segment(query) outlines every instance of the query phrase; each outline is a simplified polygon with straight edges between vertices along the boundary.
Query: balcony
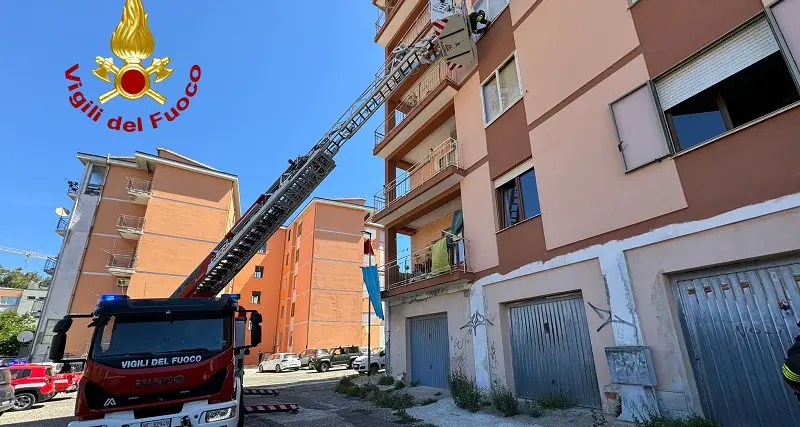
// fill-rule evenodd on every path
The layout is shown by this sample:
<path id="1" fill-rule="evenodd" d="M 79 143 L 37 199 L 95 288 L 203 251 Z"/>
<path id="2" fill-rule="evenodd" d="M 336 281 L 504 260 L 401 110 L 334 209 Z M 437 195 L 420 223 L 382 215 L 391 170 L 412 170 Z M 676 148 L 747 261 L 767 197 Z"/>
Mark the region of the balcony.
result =
<path id="1" fill-rule="evenodd" d="M 127 179 L 126 190 L 131 201 L 136 204 L 146 205 L 151 197 L 153 186 L 151 181 L 128 177 Z"/>
<path id="2" fill-rule="evenodd" d="M 395 37 L 411 14 L 423 3 L 425 4 L 424 9 L 429 9 L 428 5 L 428 1 L 420 0 L 384 0 L 378 17 L 375 24 L 376 31 L 375 42 L 386 48 Z"/>
<path id="3" fill-rule="evenodd" d="M 57 258 L 47 258 L 47 259 L 43 268 L 43 272 L 51 276 L 53 275 L 56 269 L 57 262 Z"/>
<path id="4" fill-rule="evenodd" d="M 118 232 L 122 238 L 135 240 L 139 240 L 143 232 L 145 217 L 140 217 L 121 214 L 119 215 L 116 227 Z"/>
<path id="5" fill-rule="evenodd" d="M 106 268 L 108 272 L 117 277 L 130 277 L 135 273 L 136 253 L 130 253 L 128 254 L 109 254 L 107 259 Z"/>
<path id="6" fill-rule="evenodd" d="M 40 318 L 43 310 L 45 300 L 36 300 L 33 304 L 30 313 L 34 318 Z"/>
<path id="7" fill-rule="evenodd" d="M 379 267 L 379 274 L 384 274 L 385 282 L 382 296 L 386 297 L 433 287 L 445 284 L 452 284 L 467 283 L 473 279 L 473 275 L 467 263 L 468 240 L 448 234 L 444 247 L 434 244 L 385 264 Z"/>
<path id="8" fill-rule="evenodd" d="M 371 221 L 385 226 L 434 199 L 448 189 L 456 185 L 466 173 L 462 168 L 460 143 L 455 139 L 449 138 L 431 150 L 421 160 L 388 184 L 374 196 L 374 205 L 376 212 L 372 217 Z"/>
<path id="9" fill-rule="evenodd" d="M 62 216 L 61 218 L 60 216 L 56 227 L 56 232 L 63 237 L 67 234 L 68 229 L 69 225 L 69 217 L 67 216 Z"/>
<path id="10" fill-rule="evenodd" d="M 74 200 L 77 198 L 80 187 L 80 184 L 81 183 L 69 180 L 67 181 L 68 187 L 67 192 L 67 196 Z"/>
<path id="11" fill-rule="evenodd" d="M 456 72 L 449 70 L 446 61 L 440 59 L 429 67 L 425 72 L 404 95 L 397 108 L 389 114 L 387 118 L 374 130 L 375 142 L 374 155 L 385 158 L 400 147 L 403 143 L 427 122 L 434 117 L 454 98 L 457 91 Z"/>

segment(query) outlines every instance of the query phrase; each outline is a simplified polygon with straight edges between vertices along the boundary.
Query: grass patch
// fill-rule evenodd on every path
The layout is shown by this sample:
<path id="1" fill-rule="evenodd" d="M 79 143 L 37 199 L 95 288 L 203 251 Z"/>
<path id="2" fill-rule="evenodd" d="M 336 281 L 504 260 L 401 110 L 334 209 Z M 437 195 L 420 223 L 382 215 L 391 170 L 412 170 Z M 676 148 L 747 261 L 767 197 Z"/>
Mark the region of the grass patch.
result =
<path id="1" fill-rule="evenodd" d="M 417 380 L 411 380 L 409 384 L 410 387 L 417 387 L 419 385 L 419 381 Z"/>
<path id="2" fill-rule="evenodd" d="M 370 401 L 376 405 L 376 406 L 398 410 L 408 408 L 414 406 L 414 397 L 405 393 L 376 392 L 371 394 Z"/>
<path id="3" fill-rule="evenodd" d="M 368 385 L 361 386 L 359 392 L 359 397 L 363 399 L 367 398 L 370 394 L 376 392 L 380 392 L 380 388 L 378 386 L 371 384 L 366 384 Z"/>
<path id="4" fill-rule="evenodd" d="M 448 383 L 451 394 L 456 405 L 460 408 L 475 412 L 479 410 L 482 405 L 482 395 L 474 380 L 467 376 L 463 370 L 458 369 L 451 372 L 448 376 Z"/>
<path id="5" fill-rule="evenodd" d="M 359 386 L 357 385 L 353 385 L 348 388 L 348 389 L 346 394 L 351 397 L 360 397 L 361 390 Z"/>
<path id="6" fill-rule="evenodd" d="M 419 406 L 426 406 L 437 402 L 437 400 L 432 398 L 427 398 L 419 403 Z"/>
<path id="7" fill-rule="evenodd" d="M 384 375 L 379 378 L 378 383 L 380 385 L 386 386 L 390 386 L 394 384 L 396 382 L 395 381 L 394 377 L 388 375 Z"/>
<path id="8" fill-rule="evenodd" d="M 336 384 L 334 390 L 336 393 L 343 394 L 347 394 L 348 391 L 354 384 L 349 377 L 342 377 Z"/>
<path id="9" fill-rule="evenodd" d="M 514 416 L 520 413 L 520 412 L 517 400 L 511 391 L 505 387 L 501 386 L 493 386 L 490 395 L 491 401 L 495 408 L 499 411 L 506 417 Z"/>
<path id="10" fill-rule="evenodd" d="M 543 415 L 543 411 L 534 403 L 526 400 L 526 404 L 525 413 L 528 415 L 533 418 L 538 418 L 542 416 Z"/>
<path id="11" fill-rule="evenodd" d="M 540 407 L 544 409 L 565 409 L 575 405 L 572 400 L 569 396 L 562 394 L 552 394 L 540 396 L 536 400 L 536 404 Z"/>
<path id="12" fill-rule="evenodd" d="M 713 421 L 698 416 L 694 416 L 687 418 L 680 418 L 668 416 L 657 415 L 649 417 L 651 418 L 647 421 L 641 421 L 634 417 L 634 426 L 639 427 L 722 427 L 722 425 Z"/>
<path id="13" fill-rule="evenodd" d="M 394 390 L 398 390 L 402 389 L 406 387 L 406 385 L 404 382 L 400 381 L 399 381 L 394 384 Z"/>

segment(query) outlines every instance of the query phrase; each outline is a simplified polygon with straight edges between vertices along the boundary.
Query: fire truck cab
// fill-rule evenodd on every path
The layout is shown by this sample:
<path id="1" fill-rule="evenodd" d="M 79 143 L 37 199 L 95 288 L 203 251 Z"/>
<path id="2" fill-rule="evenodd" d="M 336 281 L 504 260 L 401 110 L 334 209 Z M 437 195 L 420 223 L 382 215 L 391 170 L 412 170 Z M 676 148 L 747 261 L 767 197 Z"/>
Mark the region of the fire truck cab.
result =
<path id="1" fill-rule="evenodd" d="M 68 332 L 75 318 L 91 318 L 89 326 L 94 329 L 82 377 L 78 385 L 75 414 L 77 418 L 69 427 L 121 427 L 126 426 L 149 427 L 175 427 L 182 426 L 231 427 L 243 425 L 243 402 L 242 398 L 243 356 L 261 341 L 261 315 L 253 310 L 246 310 L 238 306 L 238 295 L 224 295 L 214 298 L 131 299 L 122 295 L 103 296 L 92 314 L 67 315 L 55 325 L 49 356 L 52 361 L 85 361 L 81 359 L 63 360 Z M 251 322 L 250 344 L 246 344 L 246 323 Z"/>

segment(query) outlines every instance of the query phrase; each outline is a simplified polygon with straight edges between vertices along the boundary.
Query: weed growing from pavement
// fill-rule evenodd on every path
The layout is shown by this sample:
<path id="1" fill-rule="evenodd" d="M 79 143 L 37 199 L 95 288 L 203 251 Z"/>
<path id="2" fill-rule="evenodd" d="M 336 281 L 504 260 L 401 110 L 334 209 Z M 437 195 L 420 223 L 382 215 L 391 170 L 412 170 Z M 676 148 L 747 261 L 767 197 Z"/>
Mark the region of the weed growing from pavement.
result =
<path id="1" fill-rule="evenodd" d="M 407 385 L 403 382 L 401 381 L 394 383 L 394 388 L 395 390 L 399 390 L 405 388 L 406 386 Z"/>
<path id="2" fill-rule="evenodd" d="M 608 426 L 608 422 L 605 416 L 601 411 L 593 410 L 591 411 L 592 421 L 592 427 L 604 427 Z"/>
<path id="3" fill-rule="evenodd" d="M 419 403 L 419 406 L 426 406 L 437 402 L 437 400 L 432 398 L 428 398 Z"/>
<path id="4" fill-rule="evenodd" d="M 387 386 L 393 385 L 395 381 L 394 377 L 388 375 L 384 375 L 379 378 L 378 383 L 380 385 L 389 385 Z"/>
<path id="5" fill-rule="evenodd" d="M 537 398 L 536 402 L 538 406 L 544 409 L 565 409 L 574 406 L 574 402 L 569 396 L 562 394 L 547 394 L 549 395 L 544 395 Z"/>
<path id="6" fill-rule="evenodd" d="M 334 391 L 340 394 L 346 394 L 350 388 L 354 384 L 351 378 L 347 377 L 342 377 L 336 384 Z"/>
<path id="7" fill-rule="evenodd" d="M 469 377 L 462 369 L 454 369 L 448 376 L 448 383 L 451 395 L 457 407 L 474 412 L 478 411 L 482 405 L 483 396 L 473 379 Z"/>
<path id="8" fill-rule="evenodd" d="M 529 401 L 526 401 L 526 408 L 525 412 L 530 416 L 533 418 L 537 418 L 542 416 L 543 414 L 542 410 L 533 402 Z"/>
<path id="9" fill-rule="evenodd" d="M 490 398 L 496 409 L 504 415 L 505 417 L 514 416 L 520 413 L 517 400 L 513 393 L 507 388 L 497 383 L 492 387 L 490 394 Z"/>
<path id="10" fill-rule="evenodd" d="M 646 421 L 640 420 L 638 416 L 634 416 L 634 426 L 637 427 L 722 427 L 722 425 L 716 422 L 695 415 L 687 418 L 679 418 L 666 415 L 659 415 L 651 414 Z"/>
<path id="11" fill-rule="evenodd" d="M 413 380 L 409 382 L 410 387 L 417 387 L 419 385 L 419 381 L 417 380 Z"/>
<path id="12" fill-rule="evenodd" d="M 405 408 L 399 408 L 394 414 L 397 418 L 392 422 L 399 424 L 412 424 L 423 421 L 419 419 L 412 416 L 407 413 Z"/>

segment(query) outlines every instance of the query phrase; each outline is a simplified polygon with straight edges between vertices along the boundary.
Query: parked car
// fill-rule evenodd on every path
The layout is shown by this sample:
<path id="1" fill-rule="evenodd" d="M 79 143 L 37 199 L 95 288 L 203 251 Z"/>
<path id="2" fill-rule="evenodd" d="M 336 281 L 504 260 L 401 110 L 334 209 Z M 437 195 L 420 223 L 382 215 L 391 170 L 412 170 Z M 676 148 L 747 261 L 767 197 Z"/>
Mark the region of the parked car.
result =
<path id="1" fill-rule="evenodd" d="M 9 370 L 11 374 L 11 384 L 14 389 L 14 410 L 16 411 L 28 409 L 38 402 L 43 402 L 51 399 L 56 394 L 53 374 L 54 372 L 51 366 L 39 364 L 21 364 L 11 366 Z"/>
<path id="2" fill-rule="evenodd" d="M 279 373 L 285 370 L 290 369 L 295 371 L 299 370 L 301 365 L 299 356 L 294 353 L 276 353 L 271 355 L 266 359 L 261 362 L 258 366 L 258 372 L 274 371 Z"/>
<path id="3" fill-rule="evenodd" d="M 54 364 L 54 382 L 56 390 L 56 394 L 64 392 L 69 393 L 77 391 L 78 384 L 83 375 L 83 362 L 69 362 L 67 363 L 60 363 Z"/>
<path id="4" fill-rule="evenodd" d="M 365 373 L 369 371 L 372 374 L 376 374 L 381 369 L 385 369 L 385 350 L 380 350 L 378 351 L 374 351 L 370 356 L 364 355 L 357 357 L 352 364 L 352 368 L 359 373 Z M 369 364 L 369 370 L 368 367 L 368 362 Z"/>
<path id="5" fill-rule="evenodd" d="M 11 384 L 11 374 L 8 368 L 0 368 L 0 415 L 14 407 L 14 390 Z"/>
<path id="6" fill-rule="evenodd" d="M 300 353 L 299 356 L 301 364 L 301 368 L 305 368 L 312 369 L 313 367 L 311 363 L 312 358 L 316 357 L 320 357 L 324 355 L 329 355 L 328 349 L 307 349 Z"/>
<path id="7" fill-rule="evenodd" d="M 328 354 L 316 355 L 311 358 L 310 365 L 319 372 L 326 372 L 333 366 L 346 366 L 349 370 L 352 366 L 353 360 L 362 355 L 362 349 L 358 346 L 342 346 L 340 347 L 335 347 L 329 350 Z"/>

